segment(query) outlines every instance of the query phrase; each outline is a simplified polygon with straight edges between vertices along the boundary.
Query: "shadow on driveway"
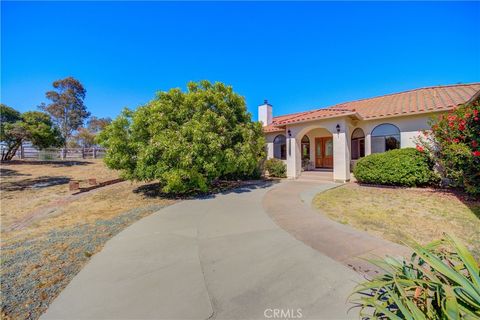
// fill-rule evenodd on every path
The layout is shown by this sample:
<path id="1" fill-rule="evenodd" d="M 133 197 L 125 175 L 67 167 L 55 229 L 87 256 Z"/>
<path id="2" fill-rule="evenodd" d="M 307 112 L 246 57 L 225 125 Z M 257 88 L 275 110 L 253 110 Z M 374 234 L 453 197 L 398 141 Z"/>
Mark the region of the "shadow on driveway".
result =
<path id="1" fill-rule="evenodd" d="M 140 193 L 149 198 L 163 198 L 179 200 L 196 199 L 213 199 L 219 194 L 225 195 L 233 193 L 240 194 L 250 192 L 254 190 L 267 188 L 279 182 L 279 180 L 258 180 L 236 181 L 228 181 L 222 180 L 214 183 L 211 191 L 206 193 L 198 192 L 175 194 L 166 193 L 162 192 L 160 183 L 153 183 L 141 186 L 133 190 L 134 193 Z"/>

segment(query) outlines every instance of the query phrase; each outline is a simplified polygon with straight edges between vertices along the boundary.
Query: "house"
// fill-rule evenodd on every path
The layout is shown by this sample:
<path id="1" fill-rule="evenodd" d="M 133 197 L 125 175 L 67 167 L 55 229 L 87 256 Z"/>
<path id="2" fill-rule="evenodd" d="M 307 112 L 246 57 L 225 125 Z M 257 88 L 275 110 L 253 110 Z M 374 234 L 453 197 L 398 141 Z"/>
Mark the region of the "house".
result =
<path id="1" fill-rule="evenodd" d="M 359 158 L 372 153 L 378 153 L 397 148 L 415 147 L 415 138 L 424 130 L 430 129 L 428 123 L 432 115 L 447 111 L 457 106 L 477 99 L 480 95 L 480 83 L 473 83 L 422 88 L 393 94 L 347 102 L 324 108 L 273 117 L 273 106 L 266 101 L 259 108 L 259 119 L 264 125 L 263 129 L 267 140 L 267 150 L 268 158 L 277 158 L 285 161 L 287 166 L 287 177 L 298 178 L 303 170 L 311 170 L 320 169 L 333 171 L 333 180 L 344 182 L 350 179 L 351 168 Z"/>

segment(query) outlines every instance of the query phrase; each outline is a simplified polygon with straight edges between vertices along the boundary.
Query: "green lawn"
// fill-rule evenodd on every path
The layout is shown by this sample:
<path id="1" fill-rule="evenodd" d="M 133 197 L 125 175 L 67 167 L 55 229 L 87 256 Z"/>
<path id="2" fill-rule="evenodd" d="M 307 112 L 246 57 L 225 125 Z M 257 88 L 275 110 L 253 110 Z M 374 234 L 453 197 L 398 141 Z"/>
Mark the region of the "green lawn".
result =
<path id="1" fill-rule="evenodd" d="M 339 222 L 398 243 L 410 243 L 414 240 L 424 244 L 441 237 L 443 232 L 449 232 L 463 240 L 476 256 L 480 258 L 480 201 L 468 201 L 453 193 L 429 189 L 407 188 L 386 188 L 362 186 L 352 183 L 318 194 L 314 200 L 314 205 L 331 218 Z"/>

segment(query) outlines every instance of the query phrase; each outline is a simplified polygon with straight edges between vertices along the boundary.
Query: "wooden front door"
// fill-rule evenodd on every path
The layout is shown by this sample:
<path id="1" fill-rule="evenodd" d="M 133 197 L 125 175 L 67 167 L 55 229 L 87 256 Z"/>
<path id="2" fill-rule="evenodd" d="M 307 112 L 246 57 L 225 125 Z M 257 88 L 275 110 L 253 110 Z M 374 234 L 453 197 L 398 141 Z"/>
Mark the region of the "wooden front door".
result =
<path id="1" fill-rule="evenodd" d="M 323 138 L 315 138 L 315 168 L 333 168 L 333 141 L 331 137 L 325 137 Z"/>

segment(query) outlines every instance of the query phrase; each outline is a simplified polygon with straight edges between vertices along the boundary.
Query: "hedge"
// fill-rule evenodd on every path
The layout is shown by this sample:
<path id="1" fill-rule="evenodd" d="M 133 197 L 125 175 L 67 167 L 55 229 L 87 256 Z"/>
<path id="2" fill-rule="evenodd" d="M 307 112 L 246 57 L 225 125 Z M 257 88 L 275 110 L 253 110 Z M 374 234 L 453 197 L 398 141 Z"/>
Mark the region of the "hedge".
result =
<path id="1" fill-rule="evenodd" d="M 402 149 L 391 150 L 383 153 L 371 154 L 359 160 L 356 165 L 353 171 L 355 177 L 360 183 L 404 186 L 412 187 L 430 185 L 438 181 L 438 177 L 433 168 L 433 164 L 425 154 L 413 148 L 406 148 Z"/>
<path id="2" fill-rule="evenodd" d="M 285 178 L 286 176 L 286 166 L 284 162 L 278 159 L 272 158 L 268 159 L 265 163 L 265 170 L 268 171 L 269 175 L 273 177 Z"/>

